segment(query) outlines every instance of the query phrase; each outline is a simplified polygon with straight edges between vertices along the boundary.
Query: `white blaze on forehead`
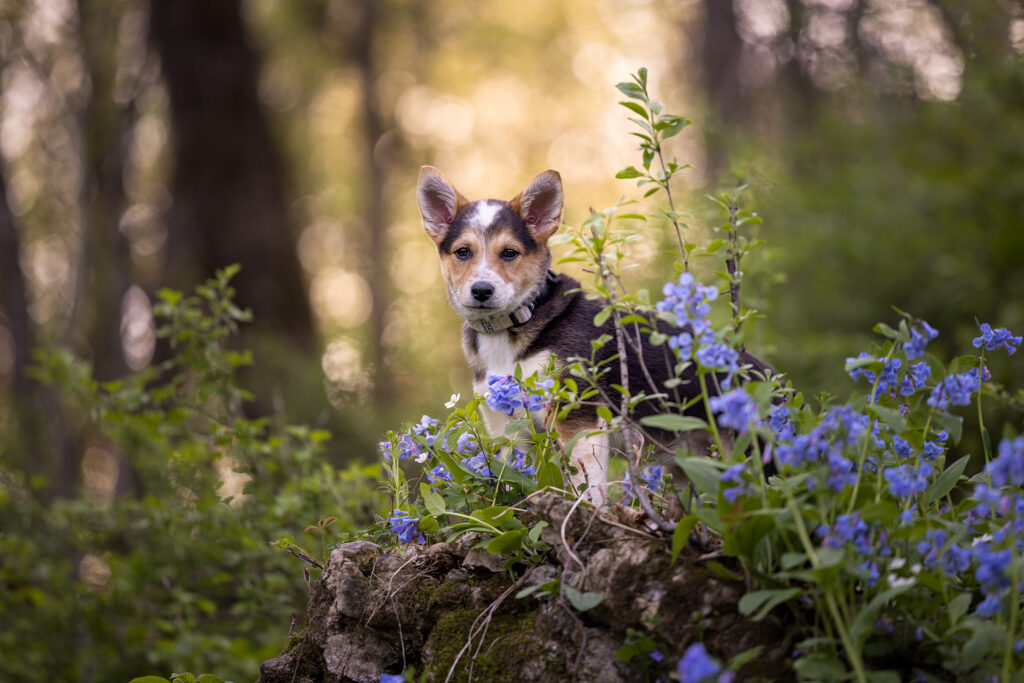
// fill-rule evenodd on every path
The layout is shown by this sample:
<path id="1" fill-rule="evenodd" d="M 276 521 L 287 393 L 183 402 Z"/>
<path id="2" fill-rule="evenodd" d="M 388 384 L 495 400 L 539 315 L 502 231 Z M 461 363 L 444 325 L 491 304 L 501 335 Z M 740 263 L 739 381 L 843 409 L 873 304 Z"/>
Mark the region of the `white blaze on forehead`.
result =
<path id="1" fill-rule="evenodd" d="M 476 203 L 471 214 L 468 216 L 471 227 L 479 231 L 483 231 L 490 227 L 494 222 L 503 205 L 501 202 L 490 200 L 483 200 Z"/>

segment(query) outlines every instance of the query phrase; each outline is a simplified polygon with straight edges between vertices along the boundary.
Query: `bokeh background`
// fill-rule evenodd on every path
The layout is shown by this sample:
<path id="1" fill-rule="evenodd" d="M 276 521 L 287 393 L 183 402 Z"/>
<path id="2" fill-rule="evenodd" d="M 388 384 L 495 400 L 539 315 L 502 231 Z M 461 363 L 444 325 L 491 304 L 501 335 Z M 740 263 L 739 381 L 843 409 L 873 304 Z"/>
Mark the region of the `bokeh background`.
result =
<path id="1" fill-rule="evenodd" d="M 765 314 L 749 344 L 809 394 L 852 391 L 842 360 L 865 348 L 874 322 L 896 320 L 891 305 L 923 317 L 942 332 L 935 347 L 942 358 L 968 348 L 978 319 L 1019 332 L 1024 324 L 1024 4 L 1016 0 L 519 0 L 246 0 L 2 0 L 0 8 L 0 444 L 8 473 L 32 466 L 41 483 L 34 490 L 42 501 L 77 499 L 87 482 L 93 504 L 111 506 L 132 488 L 119 485 L 125 453 L 71 419 L 30 380 L 31 349 L 66 347 L 89 362 L 98 380 L 120 379 L 161 359 L 151 309 L 161 286 L 187 291 L 218 268 L 238 262 L 237 301 L 256 316 L 236 343 L 256 354 L 242 381 L 257 396 L 250 412 L 327 429 L 333 434 L 321 455 L 334 465 L 373 460 L 382 430 L 440 411 L 450 393 L 470 391 L 458 343 L 459 321 L 447 306 L 432 244 L 422 233 L 413 198 L 419 165 L 438 165 L 469 198 L 514 196 L 540 169 L 557 168 L 565 181 L 567 224 L 639 191 L 613 174 L 638 158 L 615 84 L 646 65 L 656 97 L 695 123 L 673 141 L 672 154 L 692 165 L 676 186 L 696 240 L 722 220 L 703 195 L 746 182 L 750 205 L 765 218 L 757 236 L 767 241 L 746 267 L 745 301 Z M 651 223 L 648 242 L 635 255 L 652 288 L 666 275 L 665 227 Z M 46 450 L 27 430 L 60 433 L 61 448 Z M 17 478 L 6 477 L 0 497 L 12 497 Z M 1019 365 L 998 378 L 1021 380 Z"/>

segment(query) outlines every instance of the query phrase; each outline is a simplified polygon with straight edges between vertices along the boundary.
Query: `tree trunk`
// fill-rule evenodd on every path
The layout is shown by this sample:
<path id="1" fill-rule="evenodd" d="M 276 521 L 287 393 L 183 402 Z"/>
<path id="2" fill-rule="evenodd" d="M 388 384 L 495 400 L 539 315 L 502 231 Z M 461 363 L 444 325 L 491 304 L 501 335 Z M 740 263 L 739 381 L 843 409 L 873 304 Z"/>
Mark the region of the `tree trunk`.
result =
<path id="1" fill-rule="evenodd" d="M 374 53 L 374 37 L 378 15 L 377 0 L 362 0 L 359 4 L 359 26 L 354 35 L 353 60 L 360 74 L 363 124 L 363 153 L 368 174 L 365 180 L 364 201 L 364 227 L 367 237 L 366 267 L 368 271 L 367 278 L 372 294 L 370 325 L 370 361 L 373 368 L 373 399 L 376 407 L 383 408 L 390 403 L 393 388 L 391 376 L 385 363 L 383 337 L 386 311 L 390 301 L 390 285 L 386 264 L 387 245 L 385 204 L 383 195 L 386 178 L 386 169 L 383 157 L 388 150 L 378 148 L 386 132 L 386 124 L 380 110 L 376 83 L 378 79 L 378 68 Z"/>
<path id="2" fill-rule="evenodd" d="M 315 337 L 306 287 L 300 270 L 287 203 L 285 175 L 281 155 L 272 140 L 257 94 L 258 60 L 246 37 L 240 0 L 151 0 L 151 40 L 158 51 L 169 95 L 174 167 L 171 183 L 173 202 L 167 217 L 168 228 L 167 281 L 183 289 L 234 262 L 243 266 L 234 283 L 238 304 L 254 311 L 254 331 L 287 335 L 290 350 L 312 355 Z"/>
<path id="3" fill-rule="evenodd" d="M 706 0 L 704 4 L 704 21 L 703 42 L 701 47 L 702 83 L 714 120 L 706 128 L 707 151 L 706 178 L 712 182 L 719 180 L 728 167 L 728 140 L 734 129 L 746 116 L 746 103 L 740 76 L 743 42 L 736 27 L 736 15 L 733 0 Z"/>

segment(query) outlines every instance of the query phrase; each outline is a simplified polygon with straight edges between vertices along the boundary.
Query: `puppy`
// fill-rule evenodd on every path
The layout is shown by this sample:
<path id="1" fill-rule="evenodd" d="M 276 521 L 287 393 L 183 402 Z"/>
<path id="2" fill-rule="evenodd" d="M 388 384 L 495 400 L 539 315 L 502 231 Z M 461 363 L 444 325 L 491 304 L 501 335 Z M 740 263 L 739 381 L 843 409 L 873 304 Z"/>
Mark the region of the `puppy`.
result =
<path id="1" fill-rule="evenodd" d="M 521 193 L 509 201 L 487 199 L 469 202 L 437 168 L 423 166 L 418 179 L 417 198 L 424 229 L 436 246 L 450 303 L 463 319 L 462 347 L 474 375 L 474 390 L 482 395 L 487 389 L 486 374 L 511 375 L 519 364 L 524 378 L 545 368 L 553 354 L 556 374 L 573 358 L 590 358 L 593 352 L 591 341 L 604 334 L 615 335 L 611 319 L 598 328 L 593 321 L 601 306 L 585 298 L 576 279 L 550 271 L 551 253 L 546 243 L 559 227 L 563 209 L 563 194 L 560 176 L 554 169 L 538 173 Z M 577 471 L 572 484 L 587 487 L 590 500 L 604 504 L 609 450 L 623 445 L 611 443 L 594 405 L 574 409 L 564 420 L 548 416 L 563 443 L 567 443 L 580 431 L 585 432 L 572 447 L 571 460 Z M 632 346 L 627 349 L 627 368 L 631 392 L 668 393 L 675 402 L 685 404 L 701 392 L 692 364 L 683 373 L 680 384 L 668 390 L 661 383 L 674 376 L 675 358 L 667 346 L 650 346 L 646 336 L 629 327 L 634 344 L 639 337 L 642 358 Z M 600 378 L 603 395 L 617 402 L 619 395 L 611 386 L 621 383 L 619 361 L 606 364 L 607 371 Z M 491 435 L 501 435 L 507 417 L 484 408 L 484 418 Z M 615 342 L 609 342 L 595 353 L 598 364 L 618 353 Z M 769 367 L 749 354 L 742 354 L 740 364 L 764 371 Z M 646 401 L 637 406 L 636 417 L 659 412 L 655 401 Z M 674 435 L 654 430 L 653 437 L 667 446 L 675 443 Z M 707 417 L 699 401 L 691 408 L 696 416 Z M 680 332 L 666 325 L 661 331 L 672 334 Z"/>

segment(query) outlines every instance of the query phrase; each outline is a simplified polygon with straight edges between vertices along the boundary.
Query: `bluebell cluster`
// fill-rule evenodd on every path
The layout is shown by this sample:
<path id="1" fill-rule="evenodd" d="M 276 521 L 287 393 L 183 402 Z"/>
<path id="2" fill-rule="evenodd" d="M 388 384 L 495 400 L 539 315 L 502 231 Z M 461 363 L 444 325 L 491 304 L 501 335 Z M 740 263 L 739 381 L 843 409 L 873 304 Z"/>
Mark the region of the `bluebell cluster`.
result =
<path id="1" fill-rule="evenodd" d="M 410 517 L 408 513 L 403 510 L 397 509 L 392 511 L 388 521 L 392 531 L 402 543 L 412 543 L 423 544 L 425 541 L 423 534 L 418 531 L 418 526 L 419 518 Z"/>
<path id="2" fill-rule="evenodd" d="M 723 489 L 722 495 L 728 502 L 733 503 L 739 498 L 748 494 L 748 488 L 744 482 L 743 477 L 746 467 L 745 463 L 741 463 L 730 467 L 722 474 L 721 481 L 732 486 Z"/>
<path id="3" fill-rule="evenodd" d="M 393 439 L 383 441 L 378 444 L 383 456 L 386 460 L 391 460 L 396 459 L 401 460 L 409 458 L 417 454 L 418 449 L 408 434 L 397 434 Z"/>
<path id="4" fill-rule="evenodd" d="M 736 675 L 730 671 L 724 671 L 720 663 L 709 655 L 703 645 L 698 642 L 688 647 L 683 656 L 679 661 L 677 667 L 677 672 L 680 683 L 731 683 Z"/>
<path id="5" fill-rule="evenodd" d="M 908 342 L 904 343 L 903 349 L 905 355 L 908 360 L 913 360 L 922 356 L 926 345 L 940 334 L 925 321 L 920 321 L 920 323 L 912 327 L 910 332 L 911 338 Z"/>
<path id="6" fill-rule="evenodd" d="M 760 424 L 757 404 L 749 394 L 741 388 L 733 390 L 723 395 L 711 397 L 709 401 L 710 408 L 717 416 L 718 424 L 735 430 L 741 434 L 747 433 L 752 425 L 756 426 Z"/>
<path id="7" fill-rule="evenodd" d="M 858 413 L 848 406 L 839 406 L 831 409 L 814 429 L 806 434 L 792 434 L 788 440 L 781 441 L 776 448 L 776 454 L 781 464 L 795 467 L 807 462 L 818 462 L 826 460 L 829 453 L 840 456 L 844 448 L 855 444 L 861 435 L 867 430 L 869 418 Z"/>
<path id="8" fill-rule="evenodd" d="M 993 486 L 999 487 L 1008 486 L 1024 487 L 1024 436 L 1011 439 L 1005 439 L 999 444 L 998 456 L 986 466 L 986 472 L 990 475 Z"/>
<path id="9" fill-rule="evenodd" d="M 816 531 L 824 547 L 840 548 L 847 544 L 851 544 L 859 554 L 866 555 L 871 554 L 873 545 L 871 539 L 869 527 L 865 521 L 860 518 L 860 512 L 855 512 L 838 516 L 833 526 L 820 525 Z"/>
<path id="10" fill-rule="evenodd" d="M 903 367 L 902 359 L 895 357 L 886 361 L 881 372 L 872 400 L 877 401 L 880 396 L 887 395 L 895 396 L 897 391 L 904 396 L 911 396 L 919 390 L 926 388 L 926 384 L 931 372 L 929 365 L 922 361 L 908 367 L 904 372 L 900 372 Z M 876 373 L 866 368 L 854 368 L 848 373 L 851 378 L 856 380 L 862 377 L 872 384 L 876 381 Z M 861 352 L 856 359 L 848 357 L 847 362 L 866 359 L 877 360 L 874 356 L 865 352 Z"/>
<path id="11" fill-rule="evenodd" d="M 728 388 L 732 378 L 739 370 L 738 364 L 739 356 L 738 352 L 727 345 L 722 343 L 713 343 L 701 347 L 694 356 L 697 362 L 706 369 L 728 372 L 728 376 L 723 383 L 723 388 Z"/>
<path id="12" fill-rule="evenodd" d="M 972 555 L 970 549 L 954 544 L 947 548 L 947 533 L 941 529 L 929 529 L 926 533 L 924 539 L 917 543 L 917 551 L 922 556 L 924 565 L 930 567 L 938 567 L 946 577 L 956 576 L 968 569 L 971 563 Z"/>
<path id="13" fill-rule="evenodd" d="M 983 335 L 974 338 L 972 343 L 975 348 L 979 348 L 984 345 L 985 349 L 991 351 L 1002 346 L 1006 350 L 1008 355 L 1013 355 L 1024 339 L 1020 336 L 1014 336 L 1005 328 L 1000 328 L 993 330 L 989 323 L 983 323 L 979 325 Z"/>
<path id="14" fill-rule="evenodd" d="M 980 374 L 977 368 L 972 368 L 967 372 L 949 375 L 933 389 L 927 401 L 929 406 L 943 410 L 948 410 L 951 405 L 961 406 L 970 404 L 973 394 L 980 390 L 981 382 L 991 378 L 989 371 L 983 367 Z"/>
<path id="15" fill-rule="evenodd" d="M 554 381 L 550 379 L 538 383 L 535 389 L 529 389 L 521 382 L 511 375 L 497 375 L 489 372 L 486 379 L 488 387 L 486 398 L 486 405 L 493 410 L 511 416 L 521 409 L 531 412 L 535 412 L 544 408 L 550 399 L 548 392 L 554 387 Z"/>
<path id="16" fill-rule="evenodd" d="M 689 327 L 692 333 L 687 335 L 691 346 L 694 336 L 702 343 L 706 343 L 714 338 L 714 332 L 707 317 L 710 312 L 710 302 L 718 298 L 718 290 L 712 286 L 703 286 L 688 272 L 684 272 L 680 276 L 676 284 L 670 282 L 665 284 L 662 291 L 665 298 L 656 304 L 656 309 L 660 312 L 670 312 L 674 315 L 676 327 Z M 681 345 L 677 342 L 674 348 Z"/>
<path id="17" fill-rule="evenodd" d="M 922 494 L 928 487 L 928 478 L 932 473 L 932 466 L 926 462 L 915 468 L 910 465 L 906 464 L 891 468 L 886 468 L 883 472 L 892 495 L 898 498 L 906 498 Z"/>
<path id="18" fill-rule="evenodd" d="M 650 465 L 643 470 L 640 474 L 641 482 L 646 488 L 652 492 L 657 492 L 660 487 L 663 474 L 663 466 L 659 465 Z M 635 495 L 632 489 L 629 472 L 625 474 L 623 485 L 625 500 L 631 500 Z"/>

